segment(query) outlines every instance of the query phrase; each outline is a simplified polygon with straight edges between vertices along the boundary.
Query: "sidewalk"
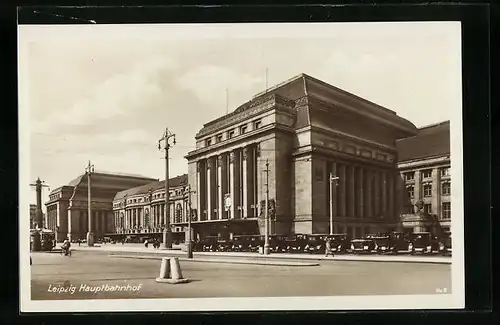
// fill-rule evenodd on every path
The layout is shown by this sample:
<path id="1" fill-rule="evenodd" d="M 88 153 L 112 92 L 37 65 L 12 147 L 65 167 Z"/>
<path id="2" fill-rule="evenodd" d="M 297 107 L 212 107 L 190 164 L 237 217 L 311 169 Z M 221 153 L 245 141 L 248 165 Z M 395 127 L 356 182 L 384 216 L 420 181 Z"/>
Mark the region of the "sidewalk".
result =
<path id="1" fill-rule="evenodd" d="M 185 257 L 178 257 L 179 261 L 197 262 L 212 263 L 235 264 L 265 265 L 266 266 L 296 266 L 300 267 L 313 266 L 319 266 L 320 264 L 316 262 L 298 262 L 286 260 L 272 259 L 265 259 L 243 258 L 221 258 L 212 256 L 207 258 L 205 257 L 194 257 L 194 255 L 192 259 Z M 152 255 L 137 255 L 133 254 L 125 255 L 115 254 L 111 254 L 110 257 L 115 258 L 143 259 L 154 260 L 160 260 L 165 257 L 164 255 L 156 254 L 156 256 Z"/>
<path id="2" fill-rule="evenodd" d="M 344 255 L 338 254 L 333 257 L 325 257 L 321 254 L 296 254 L 274 253 L 267 255 L 262 255 L 257 253 L 239 252 L 194 252 L 193 257 L 207 257 L 214 256 L 218 257 L 247 258 L 273 260 L 300 260 L 317 261 L 326 260 L 355 261 L 378 262 L 420 263 L 451 264 L 451 258 L 440 256 L 421 256 L 417 255 L 413 256 L 405 255 Z M 175 249 L 160 249 L 156 250 L 151 247 L 147 248 L 140 244 L 104 244 L 93 247 L 72 245 L 72 250 L 77 251 L 95 251 L 113 253 L 120 253 L 125 256 L 128 253 L 137 253 L 168 256 L 178 256 L 182 257 L 186 255 L 186 252 L 181 250 L 181 246 L 173 247 Z"/>

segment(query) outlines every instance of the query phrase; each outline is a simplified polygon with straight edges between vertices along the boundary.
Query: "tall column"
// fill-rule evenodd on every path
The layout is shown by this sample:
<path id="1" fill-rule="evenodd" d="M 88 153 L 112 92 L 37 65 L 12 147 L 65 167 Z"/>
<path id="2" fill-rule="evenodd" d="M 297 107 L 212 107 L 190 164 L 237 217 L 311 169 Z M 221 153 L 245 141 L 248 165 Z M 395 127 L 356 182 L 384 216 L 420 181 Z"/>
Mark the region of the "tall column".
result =
<path id="1" fill-rule="evenodd" d="M 381 214 L 381 208 L 380 210 L 381 205 L 380 194 L 380 171 L 376 170 L 375 169 L 374 176 L 374 187 L 373 185 L 374 193 L 374 204 L 375 218 L 379 218 Z"/>
<path id="2" fill-rule="evenodd" d="M 217 217 L 220 221 L 222 219 L 224 210 L 223 193 L 223 181 L 222 177 L 223 167 L 223 157 L 224 156 L 220 155 L 217 158 L 217 178 L 218 194 L 218 198 Z"/>
<path id="3" fill-rule="evenodd" d="M 340 167 L 340 196 L 340 216 L 344 218 L 347 215 L 346 210 L 346 193 L 347 193 L 346 189 L 347 181 L 348 181 L 346 177 L 346 165 L 342 164 L 338 167 Z"/>
<path id="4" fill-rule="evenodd" d="M 364 217 L 373 218 L 373 187 L 372 189 L 373 181 L 373 175 L 372 170 L 368 169 L 366 171 L 366 216 Z"/>
<path id="5" fill-rule="evenodd" d="M 247 147 L 243 147 L 242 164 L 242 184 L 243 190 L 242 188 L 243 193 L 242 202 L 242 210 L 244 218 L 248 217 L 248 209 L 249 211 L 248 202 L 249 204 L 247 193 L 248 195 L 248 180 L 247 176 L 248 156 L 249 152 Z"/>
<path id="6" fill-rule="evenodd" d="M 207 220 L 212 220 L 212 208 L 213 210 L 212 203 L 212 198 L 213 194 L 212 189 L 212 180 L 211 173 L 212 175 L 213 166 L 212 159 L 208 157 L 207 162 L 206 177 L 207 187 L 206 185 L 207 193 Z"/>
<path id="7" fill-rule="evenodd" d="M 357 202 L 357 217 L 359 218 L 363 218 L 364 216 L 364 197 L 363 193 L 364 189 L 363 184 L 364 176 L 362 167 L 358 167 L 356 171 L 357 171 L 357 179 L 356 177 L 357 183 L 357 197 L 358 195 Z"/>
<path id="8" fill-rule="evenodd" d="M 202 199 L 201 190 L 201 162 L 197 160 L 196 165 L 197 169 L 196 178 L 196 189 L 197 215 L 197 220 L 199 221 L 201 220 L 202 210 L 202 206 L 201 197 Z M 193 193 L 189 193 L 190 196 Z"/>
<path id="9" fill-rule="evenodd" d="M 349 195 L 348 193 L 349 198 L 348 203 L 349 201 L 349 216 L 352 217 L 356 217 L 356 202 L 355 181 L 355 177 L 356 179 L 355 171 L 355 167 L 353 166 L 349 166 L 349 171 L 348 175 L 349 183 Z"/>
<path id="10" fill-rule="evenodd" d="M 388 199 L 387 180 L 387 173 L 384 169 L 384 171 L 382 171 L 382 215 L 386 220 L 388 211 L 387 207 Z"/>
<path id="11" fill-rule="evenodd" d="M 414 176 L 414 202 L 418 202 L 421 198 L 422 197 L 421 188 L 421 178 L 420 171 L 416 170 Z"/>
<path id="12" fill-rule="evenodd" d="M 236 213 L 236 206 L 237 188 L 237 184 L 235 179 L 236 173 L 235 151 L 231 151 L 230 154 L 230 195 L 232 202 L 230 209 L 230 218 L 234 220 Z"/>
<path id="13" fill-rule="evenodd" d="M 395 199 L 394 195 L 395 189 L 395 182 L 394 184 L 395 177 L 394 172 L 393 172 L 389 174 L 388 181 L 388 187 L 389 191 L 388 196 L 389 196 L 388 215 L 390 220 L 397 221 L 398 218 L 396 217 L 395 212 Z"/>
<path id="14" fill-rule="evenodd" d="M 432 170 L 432 213 L 438 215 L 436 216 L 441 217 L 441 182 L 439 170 L 440 169 L 434 168 Z"/>

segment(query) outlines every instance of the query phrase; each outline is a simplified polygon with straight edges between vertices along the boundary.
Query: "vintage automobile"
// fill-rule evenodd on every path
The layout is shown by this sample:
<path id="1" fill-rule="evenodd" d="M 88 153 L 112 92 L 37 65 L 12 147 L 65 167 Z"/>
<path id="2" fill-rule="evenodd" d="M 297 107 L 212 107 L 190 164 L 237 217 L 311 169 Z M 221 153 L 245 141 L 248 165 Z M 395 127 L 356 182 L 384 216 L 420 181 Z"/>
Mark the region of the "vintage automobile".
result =
<path id="1" fill-rule="evenodd" d="M 324 253 L 325 249 L 326 239 L 328 235 L 322 234 L 324 235 L 316 234 L 314 235 L 307 235 L 307 240 L 306 245 L 304 248 L 304 252 L 311 253 Z"/>
<path id="2" fill-rule="evenodd" d="M 231 240 L 227 238 L 218 238 L 217 241 L 217 249 L 215 250 L 222 252 L 228 252 L 232 250 L 233 244 L 232 240 Z"/>
<path id="3" fill-rule="evenodd" d="M 260 247 L 263 247 L 264 243 L 264 236 L 258 235 L 253 235 L 248 237 L 248 243 L 249 251 L 252 252 L 258 252 Z"/>
<path id="4" fill-rule="evenodd" d="M 269 245 L 270 251 L 275 253 L 286 252 L 285 236 L 279 235 L 271 235 L 269 238 Z"/>
<path id="5" fill-rule="evenodd" d="M 375 244 L 374 250 L 377 254 L 381 254 L 389 252 L 391 248 L 391 240 L 389 235 L 379 234 L 371 236 L 368 238 L 373 240 Z"/>
<path id="6" fill-rule="evenodd" d="M 451 255 L 452 253 L 452 237 L 451 232 L 447 231 L 449 232 L 444 232 L 442 237 L 440 241 L 440 253 L 443 255 Z"/>
<path id="7" fill-rule="evenodd" d="M 410 239 L 409 250 L 411 254 L 419 253 L 426 254 L 435 252 L 439 252 L 439 242 L 436 237 L 429 232 L 415 232 L 410 235 Z"/>
<path id="8" fill-rule="evenodd" d="M 366 253 L 372 253 L 375 249 L 376 244 L 375 243 L 374 239 L 370 238 L 372 236 L 367 236 L 367 237 L 359 239 L 353 239 L 351 242 L 351 252 L 355 254 Z"/>
<path id="9" fill-rule="evenodd" d="M 410 250 L 410 242 L 411 242 L 407 235 L 401 232 L 393 232 L 389 234 L 389 241 L 390 245 L 389 249 L 391 253 L 396 254 L 400 253 L 401 252 L 408 253 Z"/>
<path id="10" fill-rule="evenodd" d="M 307 236 L 302 234 L 294 234 L 296 235 L 289 236 L 284 238 L 284 243 L 285 251 L 289 253 L 302 253 L 304 248 L 307 244 Z"/>
<path id="11" fill-rule="evenodd" d="M 232 244 L 232 248 L 231 250 L 235 252 L 245 252 L 249 251 L 248 236 L 240 235 L 235 235 L 237 236 L 233 236 Z"/>
<path id="12" fill-rule="evenodd" d="M 350 237 L 346 234 L 334 234 L 332 235 L 328 235 L 325 237 L 331 241 L 331 252 L 338 253 L 346 253 L 350 250 L 351 246 L 351 241 Z"/>
<path id="13" fill-rule="evenodd" d="M 218 244 L 218 237 L 216 236 L 208 236 L 200 240 L 199 247 L 201 250 L 202 251 L 210 252 L 214 252 L 217 250 Z"/>

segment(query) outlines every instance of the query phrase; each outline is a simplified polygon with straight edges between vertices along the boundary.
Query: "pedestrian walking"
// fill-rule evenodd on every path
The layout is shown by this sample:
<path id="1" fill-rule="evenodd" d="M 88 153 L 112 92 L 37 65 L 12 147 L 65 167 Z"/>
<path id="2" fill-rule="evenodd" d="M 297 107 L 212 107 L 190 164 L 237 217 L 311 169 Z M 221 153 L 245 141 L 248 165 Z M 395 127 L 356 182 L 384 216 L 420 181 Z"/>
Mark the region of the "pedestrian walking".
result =
<path id="1" fill-rule="evenodd" d="M 144 243 L 146 248 L 148 248 L 148 243 L 149 245 L 147 238 Z"/>
<path id="2" fill-rule="evenodd" d="M 331 250 L 331 243 L 330 239 L 326 239 L 325 248 L 325 257 L 327 257 L 331 255 L 333 257 L 334 255 Z"/>
<path id="3" fill-rule="evenodd" d="M 81 246 L 81 239 L 78 239 L 77 241 L 79 246 Z"/>

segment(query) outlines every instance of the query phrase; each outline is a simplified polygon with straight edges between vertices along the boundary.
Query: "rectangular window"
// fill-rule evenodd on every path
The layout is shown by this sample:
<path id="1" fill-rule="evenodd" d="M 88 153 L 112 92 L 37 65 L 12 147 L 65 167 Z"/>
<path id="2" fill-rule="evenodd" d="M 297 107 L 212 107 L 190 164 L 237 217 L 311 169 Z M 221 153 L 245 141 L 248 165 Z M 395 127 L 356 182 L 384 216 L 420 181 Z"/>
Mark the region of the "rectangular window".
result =
<path id="1" fill-rule="evenodd" d="M 424 204 L 424 212 L 427 214 L 431 214 L 432 212 L 432 208 L 431 204 Z"/>
<path id="2" fill-rule="evenodd" d="M 206 144 L 207 147 L 211 145 L 211 139 L 207 139 L 205 140 Z"/>
<path id="3" fill-rule="evenodd" d="M 426 184 L 423 186 L 424 196 L 425 197 L 431 197 L 432 195 L 432 185 L 430 184 Z"/>
<path id="4" fill-rule="evenodd" d="M 229 130 L 228 133 L 228 138 L 230 139 L 234 137 L 235 133 L 235 131 L 233 130 Z"/>
<path id="5" fill-rule="evenodd" d="M 448 167 L 443 167 L 445 168 L 441 168 L 441 176 L 450 176 L 450 168 Z"/>
<path id="6" fill-rule="evenodd" d="M 241 126 L 240 129 L 240 134 L 245 134 L 247 130 L 247 126 Z"/>
<path id="7" fill-rule="evenodd" d="M 222 142 L 222 138 L 223 140 L 222 135 L 223 134 L 220 134 L 216 136 L 216 141 L 217 143 Z"/>
<path id="8" fill-rule="evenodd" d="M 260 128 L 261 124 L 261 121 L 259 120 L 260 121 L 255 121 L 254 124 L 254 129 L 256 129 Z"/>
<path id="9" fill-rule="evenodd" d="M 426 170 L 422 171 L 422 178 L 431 178 L 432 174 L 432 170 Z"/>
<path id="10" fill-rule="evenodd" d="M 451 183 L 449 182 L 445 182 L 447 183 L 442 183 L 442 195 L 450 195 L 451 193 Z"/>
<path id="11" fill-rule="evenodd" d="M 414 186 L 412 185 L 408 186 L 407 187 L 408 197 L 411 198 L 415 197 L 414 196 Z"/>
<path id="12" fill-rule="evenodd" d="M 446 202 L 442 203 L 442 219 L 451 219 L 451 203 L 449 202 Z"/>
<path id="13" fill-rule="evenodd" d="M 405 173 L 405 179 L 406 181 L 413 180 L 414 180 L 415 174 L 414 172 L 407 172 L 409 173 Z"/>

